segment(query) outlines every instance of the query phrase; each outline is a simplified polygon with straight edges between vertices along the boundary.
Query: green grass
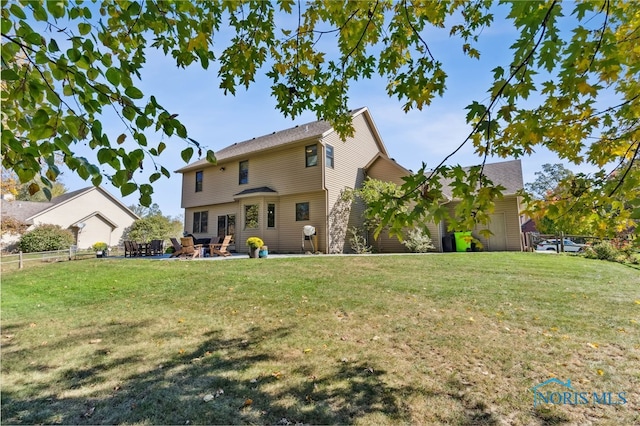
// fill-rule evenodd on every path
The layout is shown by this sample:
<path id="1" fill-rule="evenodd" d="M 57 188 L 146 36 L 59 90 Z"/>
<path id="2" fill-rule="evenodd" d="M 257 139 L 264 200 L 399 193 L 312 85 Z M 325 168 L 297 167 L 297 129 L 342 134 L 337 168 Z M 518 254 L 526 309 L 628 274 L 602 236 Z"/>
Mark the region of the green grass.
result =
<path id="1" fill-rule="evenodd" d="M 58 423 L 63 424 L 282 424 L 293 423 L 330 424 L 534 424 L 561 423 L 638 424 L 640 420 L 640 271 L 629 266 L 575 257 L 521 253 L 475 253 L 467 254 L 277 258 L 263 260 L 183 261 L 124 259 L 95 259 L 62 263 L 2 274 L 2 421 L 6 424 Z M 552 377 L 570 381 L 578 392 L 626 392 L 626 405 L 544 405 L 534 409 L 532 387 Z"/>

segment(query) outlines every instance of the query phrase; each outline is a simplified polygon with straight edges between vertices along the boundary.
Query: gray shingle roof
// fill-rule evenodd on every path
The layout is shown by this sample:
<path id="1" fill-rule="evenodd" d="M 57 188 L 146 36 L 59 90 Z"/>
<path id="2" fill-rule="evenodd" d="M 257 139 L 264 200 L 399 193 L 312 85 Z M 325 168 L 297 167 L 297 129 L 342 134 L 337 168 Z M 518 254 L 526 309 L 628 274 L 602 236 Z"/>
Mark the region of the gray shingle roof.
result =
<path id="1" fill-rule="evenodd" d="M 55 205 L 53 202 L 39 202 L 15 200 L 8 200 L 2 199 L 0 202 L 0 208 L 2 216 L 12 217 L 24 223 L 30 223 L 27 219 Z"/>
<path id="2" fill-rule="evenodd" d="M 277 193 L 277 191 L 265 186 L 261 187 L 254 188 L 248 189 L 246 189 L 234 195 L 237 196 L 252 194 L 259 193 Z"/>
<path id="3" fill-rule="evenodd" d="M 496 185 L 501 185 L 506 188 L 506 189 L 501 192 L 505 195 L 512 195 L 524 187 L 522 171 L 521 160 L 512 160 L 502 162 L 485 164 L 483 171 L 484 175 L 492 181 Z M 450 196 L 450 192 L 449 185 L 452 180 L 444 179 L 441 182 L 443 186 L 443 192 Z M 467 166 L 465 170 L 470 169 Z"/>
<path id="4" fill-rule="evenodd" d="M 84 188 L 69 192 L 56 197 L 49 202 L 38 202 L 14 200 L 8 200 L 2 199 L 0 203 L 0 209 L 2 216 L 8 216 L 13 217 L 25 223 L 31 223 L 31 218 L 36 215 L 57 205 L 61 204 L 95 188 L 94 186 L 89 186 Z M 133 217 L 137 218 L 139 217 L 132 212 L 120 201 L 114 197 L 101 187 L 96 188 L 107 196 L 113 199 L 114 202 L 120 204 L 124 210 L 128 211 Z"/>
<path id="5" fill-rule="evenodd" d="M 93 186 L 88 187 L 66 193 L 54 198 L 49 202 L 42 202 L 15 200 L 8 200 L 2 199 L 0 206 L 1 211 L 3 216 L 9 216 L 26 223 L 30 223 L 30 218 L 56 205 L 64 202 L 86 191 L 90 190 Z"/>
<path id="6" fill-rule="evenodd" d="M 248 155 L 252 153 L 269 149 L 288 144 L 310 139 L 317 139 L 323 136 L 327 132 L 333 129 L 329 122 L 323 120 L 319 120 L 272 133 L 241 142 L 235 143 L 220 150 L 215 152 L 215 156 L 219 162 L 229 159 Z M 182 172 L 199 168 L 205 166 L 210 165 L 206 159 L 201 159 L 178 170 L 175 172 Z M 364 107 L 351 111 L 351 115 L 356 115 L 367 108 Z"/>

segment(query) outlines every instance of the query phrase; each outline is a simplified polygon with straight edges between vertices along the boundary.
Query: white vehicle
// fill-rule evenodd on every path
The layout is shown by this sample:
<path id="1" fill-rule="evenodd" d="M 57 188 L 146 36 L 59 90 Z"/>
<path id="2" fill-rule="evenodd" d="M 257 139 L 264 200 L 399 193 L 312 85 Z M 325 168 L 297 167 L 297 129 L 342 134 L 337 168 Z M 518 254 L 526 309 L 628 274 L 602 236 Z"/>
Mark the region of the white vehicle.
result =
<path id="1" fill-rule="evenodd" d="M 560 245 L 560 241 L 555 239 L 545 240 L 537 244 L 536 250 L 541 251 L 559 251 L 563 248 Z M 564 249 L 565 252 L 581 252 L 584 248 L 586 244 L 579 244 L 572 241 L 568 239 L 563 239 Z"/>

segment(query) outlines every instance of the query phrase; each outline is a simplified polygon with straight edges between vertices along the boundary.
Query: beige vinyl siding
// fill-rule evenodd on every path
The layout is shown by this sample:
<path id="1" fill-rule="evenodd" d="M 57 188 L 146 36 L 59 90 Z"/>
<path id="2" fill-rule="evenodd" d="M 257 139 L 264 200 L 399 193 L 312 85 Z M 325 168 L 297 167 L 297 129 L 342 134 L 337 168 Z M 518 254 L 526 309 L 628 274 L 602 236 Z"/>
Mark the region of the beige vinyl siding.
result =
<path id="1" fill-rule="evenodd" d="M 522 251 L 522 246 L 519 200 L 517 196 L 512 196 L 506 196 L 502 199 L 495 202 L 495 209 L 493 214 L 504 214 L 504 218 L 506 239 L 506 251 Z M 480 235 L 478 231 L 487 227 L 478 225 L 473 231 L 472 235 L 480 241 L 484 246 L 484 250 L 489 251 L 494 251 L 490 240 Z M 458 203 L 454 201 L 448 205 L 449 211 L 453 213 L 455 207 Z"/>
<path id="2" fill-rule="evenodd" d="M 326 207 L 326 196 L 324 191 L 317 191 L 312 193 L 281 197 L 277 206 L 279 213 L 277 213 L 277 219 L 284 225 L 278 228 L 278 251 L 282 253 L 300 253 L 302 250 L 302 230 L 305 225 L 311 225 L 315 227 L 318 241 L 318 247 L 315 247 L 316 251 L 326 252 Z M 309 202 L 309 211 L 310 213 L 308 221 L 296 221 L 296 203 L 301 203 L 303 202 Z M 310 246 L 307 241 L 306 250 L 310 250 Z"/>
<path id="3" fill-rule="evenodd" d="M 100 241 L 106 243 L 110 246 L 116 246 L 120 244 L 124 230 L 134 222 L 135 218 L 132 213 L 96 188 L 77 197 L 60 204 L 54 208 L 39 215 L 34 218 L 34 224 L 54 224 L 66 229 L 74 223 L 97 212 L 116 225 L 114 229 L 110 223 L 99 217 L 93 216 L 86 220 L 86 226 L 78 235 L 78 248 L 89 248 L 95 243 Z"/>
<path id="4" fill-rule="evenodd" d="M 382 181 L 388 182 L 392 182 L 398 185 L 401 185 L 405 183 L 402 177 L 406 176 L 406 172 L 404 172 L 390 160 L 385 160 L 380 158 L 375 161 L 367 171 L 368 177 Z"/>
<path id="5" fill-rule="evenodd" d="M 232 161 L 224 162 L 203 169 L 203 186 L 201 192 L 195 192 L 195 181 L 196 171 L 187 172 L 183 173 L 182 196 L 182 208 L 190 208 L 195 206 L 234 202 L 234 195 L 248 189 L 263 187 L 268 187 L 276 191 L 278 196 L 284 196 L 304 192 L 316 191 L 322 189 L 322 161 L 312 167 L 305 167 L 305 146 L 313 144 L 315 141 L 304 141 L 284 148 L 259 153 Z M 239 185 L 239 161 L 248 160 L 249 168 L 249 179 L 247 184 Z M 318 152 L 324 154 L 318 142 Z"/>
<path id="6" fill-rule="evenodd" d="M 399 241 L 397 237 L 390 237 L 387 230 L 381 232 L 377 239 L 374 239 L 373 233 L 370 233 L 369 241 L 369 245 L 373 247 L 375 252 L 382 253 L 404 253 L 408 252 L 405 246 Z"/>
<path id="7" fill-rule="evenodd" d="M 364 114 L 354 117 L 353 124 L 355 131 L 354 136 L 343 142 L 334 131 L 323 139 L 323 144 L 330 144 L 334 149 L 334 168 L 325 167 L 325 151 L 322 149 L 322 164 L 324 168 L 328 202 L 326 215 L 335 210 L 336 204 L 339 200 L 343 190 L 359 188 L 365 179 L 364 168 L 380 151 L 380 147 L 375 139 Z M 348 221 L 332 220 L 332 226 L 339 226 L 343 228 L 331 230 L 331 236 L 335 241 L 322 240 L 330 244 L 333 252 L 350 251 L 349 244 L 344 239 L 346 228 L 352 226 L 361 227 L 363 221 L 362 214 L 364 207 L 358 203 L 354 203 Z"/>
<path id="8" fill-rule="evenodd" d="M 370 245 L 375 248 L 377 252 L 384 253 L 402 253 L 409 252 L 406 247 L 396 236 L 392 237 L 389 236 L 387 231 L 382 231 L 377 240 L 373 240 L 373 232 L 370 236 Z M 441 238 L 442 240 L 441 226 L 428 222 L 427 227 L 430 233 L 430 237 L 434 246 L 433 251 L 442 252 L 442 245 Z M 405 237 L 409 233 L 410 229 L 405 229 Z"/>
<path id="9" fill-rule="evenodd" d="M 501 200 L 496 201 L 495 206 L 495 213 L 504 213 L 506 237 L 506 251 L 522 251 L 522 245 L 519 202 L 518 197 L 514 196 L 506 196 Z M 495 251 L 492 247 L 491 240 L 480 236 L 479 240 L 487 247 L 489 251 Z"/>
<path id="10" fill-rule="evenodd" d="M 208 228 L 206 233 L 192 233 L 197 238 L 210 238 L 218 236 L 217 233 L 217 217 L 221 215 L 236 214 L 236 228 L 237 226 L 238 215 L 236 203 L 227 203 L 225 204 L 199 206 L 185 210 L 185 231 L 191 235 L 193 228 L 193 212 L 201 212 L 205 211 L 208 212 Z"/>
<path id="11" fill-rule="evenodd" d="M 300 253 L 302 249 L 302 229 L 304 225 L 313 225 L 316 229 L 319 247 L 315 250 L 325 251 L 325 247 L 322 243 L 325 233 L 325 208 L 326 204 L 324 191 L 318 191 L 311 193 L 280 197 L 261 196 L 241 198 L 237 203 L 231 203 L 221 206 L 210 206 L 187 209 L 187 226 L 192 226 L 193 211 L 209 210 L 209 235 L 194 235 L 197 237 L 210 237 L 217 232 L 217 215 L 233 214 L 232 208 L 237 209 L 236 218 L 235 250 L 242 253 L 247 253 L 248 249 L 245 244 L 246 239 L 253 236 L 260 237 L 268 247 L 270 252 L 289 253 Z M 244 229 L 244 223 L 245 205 L 258 205 L 260 212 L 259 227 L 255 229 Z M 295 221 L 295 215 L 296 203 L 309 202 L 310 216 L 309 221 Z M 276 205 L 276 227 L 272 228 L 267 228 L 267 206 L 270 202 Z"/>

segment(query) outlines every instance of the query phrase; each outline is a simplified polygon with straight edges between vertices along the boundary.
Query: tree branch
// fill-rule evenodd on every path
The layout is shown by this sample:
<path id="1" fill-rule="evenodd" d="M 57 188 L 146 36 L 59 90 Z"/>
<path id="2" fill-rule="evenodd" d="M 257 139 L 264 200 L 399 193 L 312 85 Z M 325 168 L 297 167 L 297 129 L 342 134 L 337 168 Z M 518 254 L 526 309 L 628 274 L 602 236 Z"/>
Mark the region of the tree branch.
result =
<path id="1" fill-rule="evenodd" d="M 429 47 L 427 43 L 423 40 L 419 33 L 416 29 L 411 21 L 407 5 L 407 0 L 403 0 L 403 5 L 407 22 L 412 30 L 414 34 L 422 43 L 425 47 L 428 54 L 431 59 L 431 60 L 435 62 L 435 59 L 431 52 Z"/>

